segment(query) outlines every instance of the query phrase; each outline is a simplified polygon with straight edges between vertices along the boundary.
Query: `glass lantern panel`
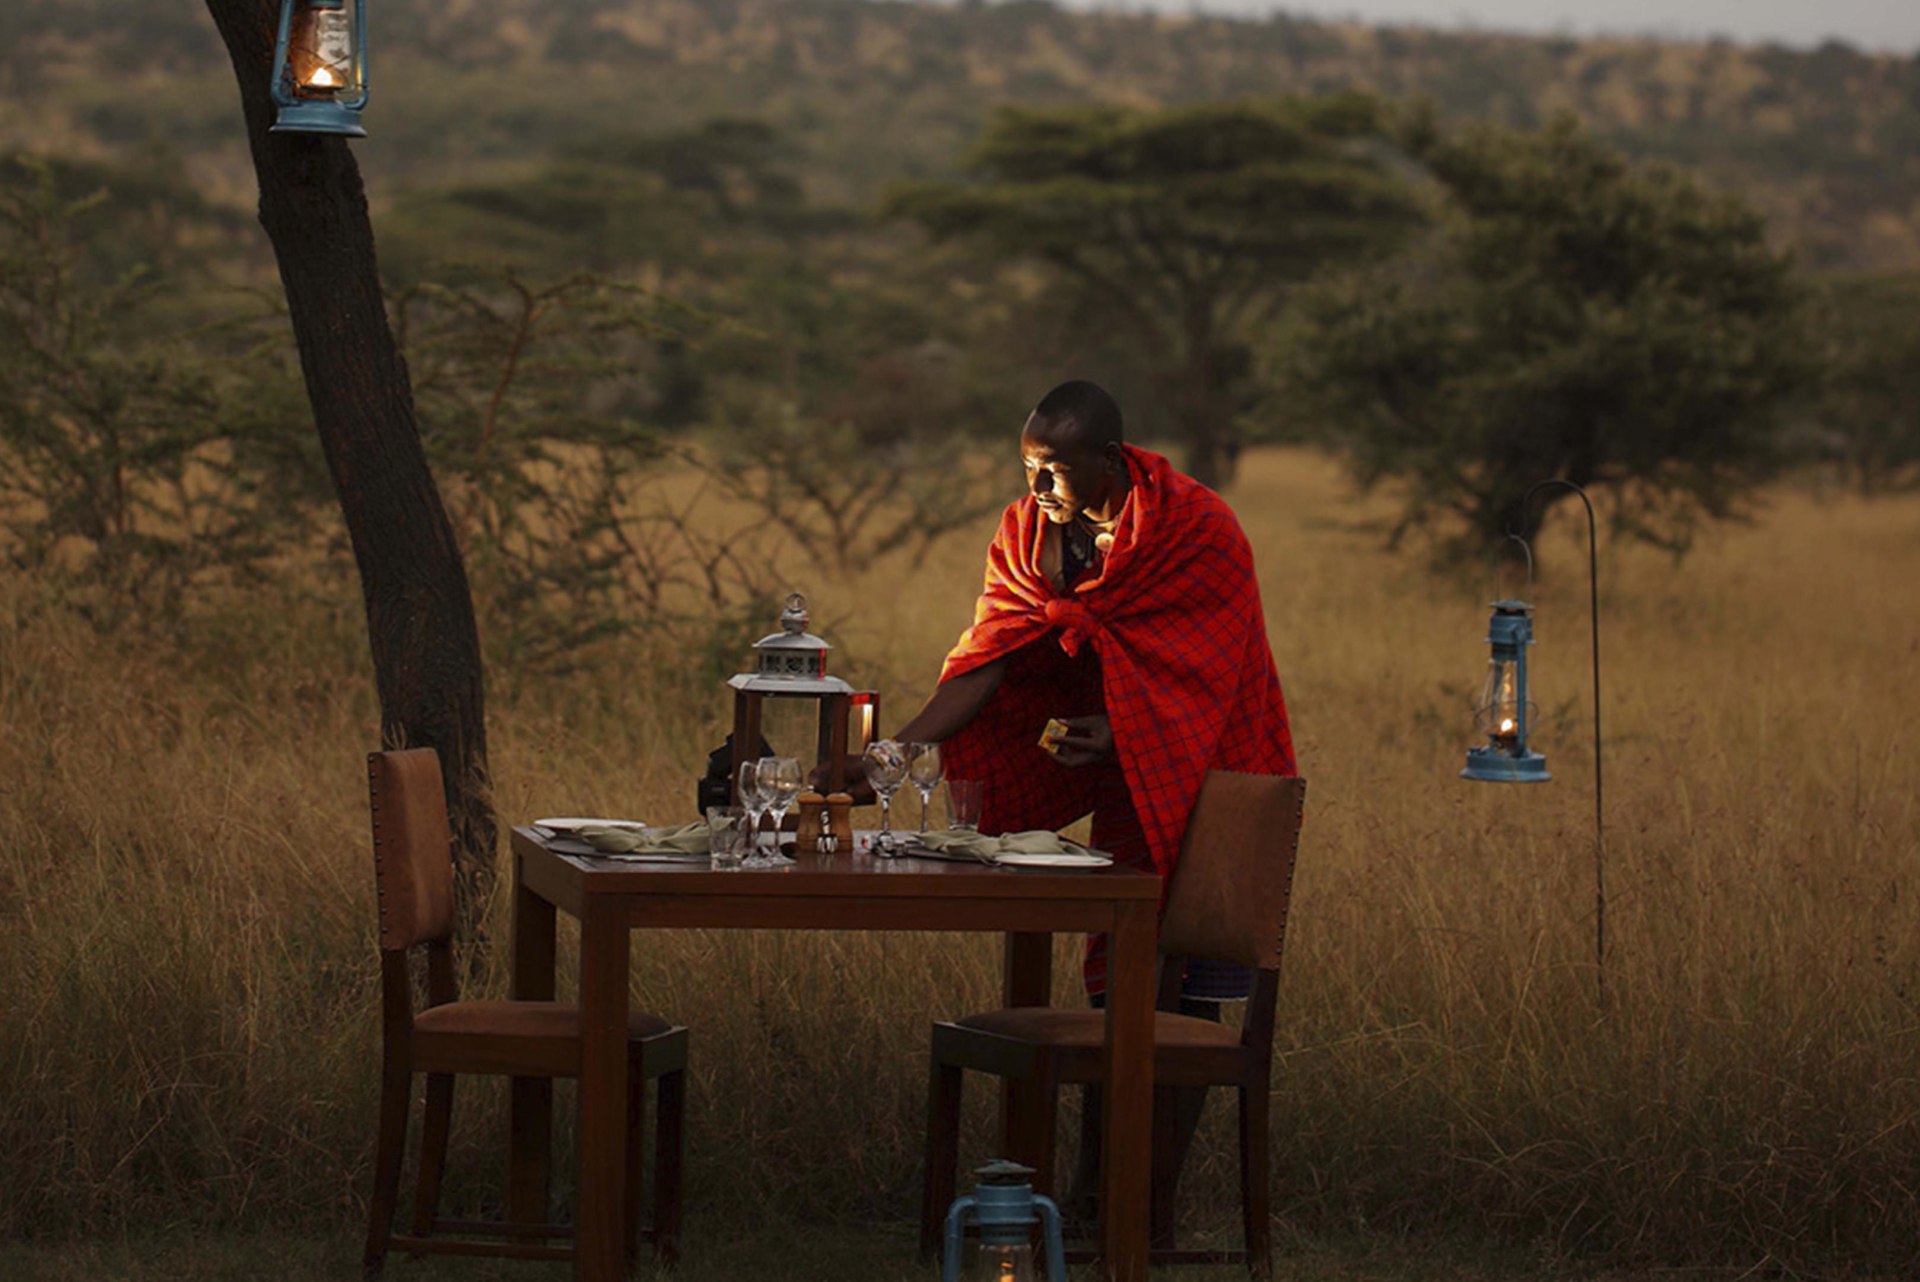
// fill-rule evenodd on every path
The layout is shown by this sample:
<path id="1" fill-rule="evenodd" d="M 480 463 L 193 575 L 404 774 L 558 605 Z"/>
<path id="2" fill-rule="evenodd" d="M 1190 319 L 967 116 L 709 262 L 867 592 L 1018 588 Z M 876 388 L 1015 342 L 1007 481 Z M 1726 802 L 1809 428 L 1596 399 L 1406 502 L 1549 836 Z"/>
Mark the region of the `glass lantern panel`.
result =
<path id="1" fill-rule="evenodd" d="M 1476 724 L 1489 734 L 1512 734 L 1517 732 L 1519 716 L 1519 689 L 1518 666 L 1516 660 L 1495 658 L 1490 661 L 1480 697 L 1476 705 Z"/>
<path id="2" fill-rule="evenodd" d="M 761 701 L 761 732 L 775 755 L 796 757 L 809 770 L 814 765 L 817 752 L 819 701 L 811 698 L 769 697 Z"/>
<path id="3" fill-rule="evenodd" d="M 355 7 L 361 0 L 296 0 L 288 37 L 287 66 L 294 93 L 307 98 L 351 98 L 358 95 L 362 87 L 362 66 L 356 46 Z"/>

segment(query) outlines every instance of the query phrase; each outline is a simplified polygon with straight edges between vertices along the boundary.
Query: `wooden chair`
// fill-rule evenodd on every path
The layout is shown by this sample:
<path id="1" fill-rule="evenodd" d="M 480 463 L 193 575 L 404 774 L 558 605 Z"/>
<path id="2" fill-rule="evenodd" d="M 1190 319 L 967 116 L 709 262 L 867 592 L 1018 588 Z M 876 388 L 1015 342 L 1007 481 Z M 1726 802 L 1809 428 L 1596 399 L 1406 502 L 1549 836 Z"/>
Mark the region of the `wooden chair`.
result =
<path id="1" fill-rule="evenodd" d="M 444 1220 L 435 1214 L 447 1150 L 455 1073 L 557 1078 L 578 1076 L 581 1045 L 577 1009 L 572 1003 L 459 999 L 451 940 L 453 892 L 451 840 L 438 759 L 432 748 L 370 753 L 369 770 L 383 981 L 383 1065 L 375 1180 L 363 1264 L 366 1277 L 378 1276 L 388 1251 L 570 1260 L 574 1249 L 550 1241 L 572 1237 L 571 1226 Z M 629 1024 L 628 1183 L 636 1202 L 627 1210 L 626 1243 L 630 1263 L 637 1252 L 646 1083 L 657 1078 L 657 1129 L 651 1238 L 656 1259 L 667 1266 L 675 1261 L 681 1214 L 682 1123 L 688 1030 L 636 1011 Z M 421 1160 L 409 1236 L 392 1234 L 414 1073 L 427 1074 Z M 425 945 L 427 1006 L 414 1010 L 410 958 L 417 945 Z M 489 1235 L 505 1241 L 476 1241 L 472 1235 Z"/>
<path id="2" fill-rule="evenodd" d="M 1152 1263 L 1245 1263 L 1254 1277 L 1270 1277 L 1269 1096 L 1277 981 L 1305 790 L 1304 780 L 1213 771 L 1206 777 L 1186 833 L 1160 930 L 1161 979 L 1155 1016 L 1154 1194 Z M 1064 1083 L 1098 1083 L 1104 1079 L 1105 1011 L 1018 1006 L 933 1024 L 921 1241 L 923 1253 L 939 1243 L 945 1211 L 954 1196 L 964 1069 L 1015 1079 L 1043 1093 L 1032 1133 L 1008 1137 L 1016 1158 L 1036 1168 L 1035 1188 L 1051 1192 L 1059 1089 Z M 1233 1086 L 1238 1092 L 1240 1169 L 1244 1250 L 1184 1251 L 1173 1249 L 1173 1193 L 1178 1173 L 1171 1158 L 1175 1087 Z M 1177 1014 L 1183 960 L 1190 955 L 1249 965 L 1257 972 L 1240 1034 L 1218 1022 Z"/>

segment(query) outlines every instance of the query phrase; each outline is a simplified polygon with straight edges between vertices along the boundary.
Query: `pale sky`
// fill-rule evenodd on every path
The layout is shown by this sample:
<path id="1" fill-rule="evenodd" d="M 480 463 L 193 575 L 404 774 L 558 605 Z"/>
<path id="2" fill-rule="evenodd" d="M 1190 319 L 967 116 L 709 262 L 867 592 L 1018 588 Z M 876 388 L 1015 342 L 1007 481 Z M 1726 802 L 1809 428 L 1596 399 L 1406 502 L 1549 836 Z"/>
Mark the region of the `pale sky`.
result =
<path id="1" fill-rule="evenodd" d="M 1692 40 L 1723 36 L 1741 43 L 1773 42 L 1808 48 L 1832 37 L 1864 50 L 1913 55 L 1920 52 L 1920 0 L 1666 0 L 1585 0 L 1577 5 L 1566 0 L 1296 0 L 1278 5 L 1266 0 L 1060 0 L 1070 8 L 1087 9 L 1206 11 L 1262 17 L 1276 10 L 1301 18 L 1356 19 L 1364 22 L 1568 34 L 1641 34 Z"/>

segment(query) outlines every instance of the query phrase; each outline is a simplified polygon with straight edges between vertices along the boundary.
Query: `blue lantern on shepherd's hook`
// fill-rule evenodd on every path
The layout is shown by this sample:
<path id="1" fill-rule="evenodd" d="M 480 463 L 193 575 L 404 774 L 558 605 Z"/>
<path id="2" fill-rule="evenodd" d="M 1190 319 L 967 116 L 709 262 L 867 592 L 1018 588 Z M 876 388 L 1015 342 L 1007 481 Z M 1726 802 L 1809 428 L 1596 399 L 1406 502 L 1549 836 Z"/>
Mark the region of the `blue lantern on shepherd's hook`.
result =
<path id="1" fill-rule="evenodd" d="M 1528 698 L 1527 649 L 1533 644 L 1531 604 L 1511 598 L 1494 602 L 1487 638 L 1491 653 L 1486 677 L 1475 713 L 1476 722 L 1487 736 L 1487 743 L 1469 748 L 1463 778 L 1493 782 L 1536 782 L 1550 779 L 1543 754 L 1530 750 L 1527 736 L 1538 708 Z"/>
<path id="2" fill-rule="evenodd" d="M 272 132 L 298 132 L 365 137 L 358 115 L 368 100 L 366 65 L 366 21 L 364 0 L 282 0 L 270 90 L 278 111 Z"/>
<path id="3" fill-rule="evenodd" d="M 1533 782 L 1548 780 L 1544 756 L 1528 748 L 1528 732 L 1535 718 L 1536 706 L 1528 699 L 1527 650 L 1532 643 L 1532 606 L 1518 599 L 1495 601 L 1487 638 L 1492 651 L 1488 673 L 1475 718 L 1488 737 L 1485 744 L 1468 749 L 1464 778 L 1492 782 Z M 1588 536 L 1594 755 L 1595 978 L 1597 998 L 1606 1005 L 1605 963 L 1608 954 L 1606 937 L 1604 786 L 1596 519 L 1590 496 L 1577 482 L 1550 477 L 1529 487 L 1519 504 L 1523 522 L 1532 509 L 1534 497 L 1544 490 L 1559 488 L 1578 498 L 1585 509 Z M 1530 545 L 1516 532 L 1509 534 L 1525 551 L 1530 582 L 1533 565 Z"/>

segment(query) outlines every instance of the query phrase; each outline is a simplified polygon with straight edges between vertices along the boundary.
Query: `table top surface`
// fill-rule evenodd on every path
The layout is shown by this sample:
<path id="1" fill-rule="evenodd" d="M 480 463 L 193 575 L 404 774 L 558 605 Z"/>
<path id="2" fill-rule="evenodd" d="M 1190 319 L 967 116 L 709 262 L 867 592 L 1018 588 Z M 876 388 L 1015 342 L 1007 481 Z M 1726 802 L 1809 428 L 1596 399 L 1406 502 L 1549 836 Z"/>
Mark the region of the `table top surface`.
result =
<path id="1" fill-rule="evenodd" d="M 1128 900 L 1158 898 L 1161 880 L 1150 870 L 1115 865 L 1091 869 L 995 867 L 980 863 L 907 857 L 881 859 L 866 853 L 800 854 L 792 864 L 771 868 L 717 869 L 708 864 L 635 862 L 555 851 L 530 827 L 513 829 L 512 847 L 519 856 L 540 860 L 577 883 L 581 892 L 657 895 L 790 896 L 845 895 L 910 898 L 928 896 L 987 898 Z"/>

